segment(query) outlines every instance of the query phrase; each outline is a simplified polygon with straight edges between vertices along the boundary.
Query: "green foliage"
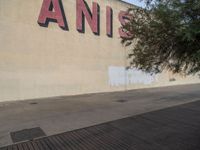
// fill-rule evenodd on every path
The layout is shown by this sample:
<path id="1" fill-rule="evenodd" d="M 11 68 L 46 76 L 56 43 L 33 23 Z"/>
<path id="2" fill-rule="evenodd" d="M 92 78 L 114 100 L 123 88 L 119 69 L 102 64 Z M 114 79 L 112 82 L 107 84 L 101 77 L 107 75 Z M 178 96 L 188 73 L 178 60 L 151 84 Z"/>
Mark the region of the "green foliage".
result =
<path id="1" fill-rule="evenodd" d="M 157 0 L 151 1 L 147 0 L 147 6 L 145 9 L 137 8 L 130 8 L 128 12 L 134 16 L 123 28 L 127 31 L 133 34 L 133 38 L 123 38 L 122 43 L 126 46 L 130 47 L 132 50 L 129 56 L 131 60 L 130 67 L 135 67 L 144 71 L 154 73 L 158 73 L 164 70 L 168 70 L 177 73 L 192 74 L 196 73 L 200 71 L 200 0 Z M 133 42 L 136 42 L 133 47 Z"/>

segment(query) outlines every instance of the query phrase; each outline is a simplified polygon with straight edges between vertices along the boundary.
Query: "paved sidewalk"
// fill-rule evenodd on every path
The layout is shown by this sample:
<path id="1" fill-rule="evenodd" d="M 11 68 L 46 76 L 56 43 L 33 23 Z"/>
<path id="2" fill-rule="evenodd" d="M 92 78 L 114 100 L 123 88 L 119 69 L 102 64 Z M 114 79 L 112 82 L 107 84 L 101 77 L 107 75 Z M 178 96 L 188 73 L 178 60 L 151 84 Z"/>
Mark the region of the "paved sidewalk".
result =
<path id="1" fill-rule="evenodd" d="M 56 135 L 48 137 L 37 139 L 30 141 L 2 148 L 0 150 L 67 150 L 200 150 L 200 101 L 197 102 L 195 102 L 183 105 L 143 114 L 98 125 Z"/>
<path id="2" fill-rule="evenodd" d="M 200 100 L 200 84 L 194 85 L 186 85 L 170 87 L 149 89 L 136 90 L 123 92 L 106 93 L 82 95 L 78 96 L 58 97 L 52 98 L 31 100 L 18 102 L 0 103 L 0 147 L 5 145 L 12 144 L 12 141 L 10 137 L 10 132 L 37 127 L 39 127 L 45 132 L 47 136 L 95 125 L 110 121 L 146 113 L 146 115 L 155 113 L 147 113 L 153 111 L 196 101 Z M 151 123 L 151 119 L 146 119 L 142 122 L 135 121 L 129 124 L 129 121 L 134 120 L 140 120 L 144 117 L 132 117 L 126 120 L 122 121 L 122 127 L 120 121 L 114 125 L 109 124 L 104 130 L 104 125 L 100 125 L 101 130 L 108 133 L 112 131 L 107 130 L 107 127 L 126 129 L 128 131 L 123 131 L 122 136 L 123 137 L 125 132 L 129 131 L 129 127 L 125 126 L 132 124 L 130 131 L 136 135 L 140 127 L 145 129 L 149 132 L 141 132 L 141 137 L 138 134 L 138 138 L 148 138 L 150 140 L 155 140 L 159 143 L 160 140 L 158 134 L 162 135 L 162 131 L 167 130 L 170 132 L 165 132 L 166 140 L 176 140 L 175 131 L 179 133 L 178 129 L 181 124 L 180 131 L 185 131 L 179 135 L 181 135 L 180 139 L 187 135 L 187 132 L 199 133 L 196 125 L 199 125 L 199 120 L 190 120 L 200 118 L 198 110 L 199 102 L 198 102 L 190 109 L 198 109 L 194 111 L 191 111 L 178 107 L 180 109 L 171 109 L 174 111 L 162 111 L 153 117 L 153 122 Z M 184 117 L 179 121 L 173 122 L 173 117 L 180 117 Z M 167 121 L 167 122 L 160 122 L 163 126 L 154 122 Z M 170 142 L 160 143 L 161 144 L 166 144 L 170 146 Z M 182 124 L 185 119 L 188 119 L 186 124 Z M 119 129 L 112 134 L 115 134 L 119 132 Z M 177 141 L 181 144 L 181 142 L 178 137 Z M 133 142 L 130 138 L 131 141 L 127 140 L 125 142 Z M 172 128 L 165 127 L 166 124 Z M 191 126 L 187 126 L 187 124 L 194 124 Z M 89 134 L 99 134 L 94 131 L 95 132 Z M 196 104 L 198 108 L 194 108 Z M 167 117 L 171 117 L 168 121 Z M 153 128 L 151 131 L 151 124 Z M 192 134 L 188 134 L 190 137 Z"/>

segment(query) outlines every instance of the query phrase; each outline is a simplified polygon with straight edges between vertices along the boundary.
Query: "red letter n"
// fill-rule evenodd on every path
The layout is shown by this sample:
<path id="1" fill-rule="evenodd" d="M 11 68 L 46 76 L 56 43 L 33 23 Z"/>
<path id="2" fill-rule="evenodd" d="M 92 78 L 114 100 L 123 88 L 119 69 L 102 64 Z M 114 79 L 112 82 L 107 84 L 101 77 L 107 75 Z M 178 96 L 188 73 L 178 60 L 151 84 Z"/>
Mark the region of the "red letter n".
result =
<path id="1" fill-rule="evenodd" d="M 99 7 L 97 3 L 95 2 L 93 2 L 92 10 L 92 14 L 87 4 L 84 0 L 77 0 L 77 20 L 76 24 L 77 28 L 78 31 L 84 33 L 85 27 L 85 17 L 93 33 L 99 35 Z"/>
<path id="2" fill-rule="evenodd" d="M 49 22 L 51 21 L 53 22 L 57 22 L 59 26 L 63 29 L 67 30 L 68 29 L 66 20 L 63 7 L 61 0 L 43 0 L 43 2 L 42 6 L 38 20 L 38 23 L 42 26 L 43 26 L 47 27 Z"/>

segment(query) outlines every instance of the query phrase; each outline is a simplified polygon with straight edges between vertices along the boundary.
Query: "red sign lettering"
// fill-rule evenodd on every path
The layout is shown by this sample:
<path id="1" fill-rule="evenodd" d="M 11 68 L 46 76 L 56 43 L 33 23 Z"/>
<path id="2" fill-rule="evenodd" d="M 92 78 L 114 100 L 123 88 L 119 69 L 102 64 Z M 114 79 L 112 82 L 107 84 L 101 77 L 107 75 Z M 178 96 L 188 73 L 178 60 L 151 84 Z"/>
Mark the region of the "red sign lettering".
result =
<path id="1" fill-rule="evenodd" d="M 122 26 L 126 25 L 128 19 L 129 20 L 130 20 L 132 16 L 125 11 L 120 11 L 118 18 L 119 16 L 119 20 Z M 119 33 L 120 37 L 125 38 L 132 38 L 133 35 L 129 32 L 125 31 L 124 31 L 123 27 L 120 27 L 119 29 Z"/>
<path id="2" fill-rule="evenodd" d="M 77 0 L 77 23 L 76 21 L 77 30 L 81 32 L 84 32 L 85 19 L 85 17 L 90 27 L 93 32 L 93 33 L 98 34 L 99 34 L 99 7 L 97 3 L 95 2 L 93 2 L 92 10 L 92 14 L 88 6 L 87 7 L 87 3 L 83 0 Z"/>
<path id="3" fill-rule="evenodd" d="M 58 24 L 61 28 L 66 29 L 67 27 L 66 19 L 65 16 L 62 4 L 63 3 L 59 0 L 43 0 L 43 2 L 42 6 L 38 20 L 38 23 L 42 26 L 48 26 L 49 21 L 53 21 L 58 23 Z"/>
<path id="4" fill-rule="evenodd" d="M 85 20 L 86 20 L 94 34 L 99 35 L 100 33 L 100 9 L 99 5 L 95 2 L 92 3 L 92 7 L 91 10 L 85 0 L 76 0 L 76 29 L 80 32 L 84 33 L 85 31 Z M 38 23 L 42 26 L 48 27 L 48 23 L 51 21 L 58 23 L 59 26 L 64 29 L 68 29 L 65 15 L 62 3 L 62 0 L 43 0 L 43 2 L 42 6 L 38 20 Z M 108 37 L 113 37 L 113 11 L 111 7 L 107 5 L 106 10 L 106 33 Z M 120 11 L 118 18 L 122 26 L 127 25 L 126 24 L 128 19 L 129 20 L 130 20 L 132 16 L 125 11 Z M 124 30 L 121 26 L 119 29 L 119 33 L 120 37 L 125 38 L 129 38 L 133 37 L 131 33 L 127 31 Z"/>
<path id="5" fill-rule="evenodd" d="M 113 36 L 113 12 L 111 7 L 107 6 L 106 9 L 106 31 L 108 36 L 111 37 Z"/>

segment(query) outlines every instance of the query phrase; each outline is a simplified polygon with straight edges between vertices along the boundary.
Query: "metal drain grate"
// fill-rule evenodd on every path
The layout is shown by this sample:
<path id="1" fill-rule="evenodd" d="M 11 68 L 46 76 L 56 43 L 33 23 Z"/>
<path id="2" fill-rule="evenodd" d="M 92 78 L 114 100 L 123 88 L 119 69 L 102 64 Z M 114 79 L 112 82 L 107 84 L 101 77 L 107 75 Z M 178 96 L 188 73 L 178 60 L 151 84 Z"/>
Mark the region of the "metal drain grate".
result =
<path id="1" fill-rule="evenodd" d="M 35 138 L 46 136 L 46 135 L 43 130 L 39 127 L 35 127 L 37 128 L 25 129 L 20 131 L 12 132 L 10 134 L 11 138 L 14 143 L 25 141 L 34 139 Z"/>

